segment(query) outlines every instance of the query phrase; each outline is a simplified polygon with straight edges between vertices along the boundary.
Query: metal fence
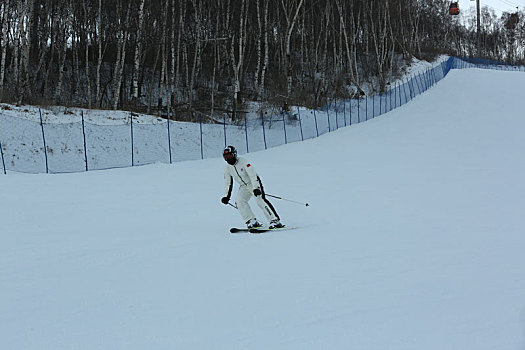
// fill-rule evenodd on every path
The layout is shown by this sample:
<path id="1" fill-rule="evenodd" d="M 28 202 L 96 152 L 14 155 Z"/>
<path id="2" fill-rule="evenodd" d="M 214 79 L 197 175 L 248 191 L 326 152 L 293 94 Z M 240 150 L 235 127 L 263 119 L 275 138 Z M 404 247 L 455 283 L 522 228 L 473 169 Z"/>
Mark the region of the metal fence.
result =
<path id="1" fill-rule="evenodd" d="M 189 160 L 218 157 L 223 147 L 229 144 L 235 145 L 241 154 L 317 137 L 343 127 L 367 121 L 401 106 L 427 90 L 446 76 L 451 69 L 478 68 L 525 71 L 525 67 L 508 65 L 492 61 L 451 57 L 435 67 L 389 87 L 388 91 L 382 94 L 355 99 L 327 101 L 325 106 L 316 110 L 300 108 L 271 115 L 247 116 L 237 124 L 229 123 L 225 115 L 221 123 L 196 123 L 170 121 L 168 117 L 164 124 L 134 124 L 132 114 L 125 125 L 97 125 L 86 122 L 83 116 L 81 122 L 69 123 L 44 123 L 40 114 L 40 123 L 22 118 L 13 117 L 0 113 L 0 153 L 4 173 L 11 171 L 34 173 L 54 173 L 75 172 L 141 165 L 159 162 L 168 163 Z"/>

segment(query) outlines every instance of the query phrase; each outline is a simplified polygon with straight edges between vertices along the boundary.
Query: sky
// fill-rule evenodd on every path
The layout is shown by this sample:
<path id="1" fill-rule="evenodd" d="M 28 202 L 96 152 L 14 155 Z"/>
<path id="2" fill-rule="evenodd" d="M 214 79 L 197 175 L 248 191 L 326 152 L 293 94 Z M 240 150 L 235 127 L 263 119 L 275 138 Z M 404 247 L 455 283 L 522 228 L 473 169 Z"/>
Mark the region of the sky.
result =
<path id="1" fill-rule="evenodd" d="M 524 10 L 525 6 L 525 0 L 480 0 L 481 7 L 486 6 L 491 7 L 498 15 L 503 12 L 507 12 L 512 13 L 516 11 L 516 6 L 518 6 L 520 10 Z M 476 1 L 468 0 L 460 0 L 459 3 L 461 11 L 468 12 L 471 8 L 475 10 L 476 6 Z"/>
<path id="2" fill-rule="evenodd" d="M 235 209 L 221 204 L 224 160 L 217 158 L 68 174 L 27 174 L 10 171 L 0 177 L 0 348 L 9 350 L 198 349 L 272 349 L 513 350 L 525 348 L 525 253 L 525 217 L 524 98 L 525 73 L 466 69 L 451 71 L 447 77 L 405 105 L 374 119 L 333 131 L 313 139 L 246 154 L 260 176 L 267 193 L 311 204 L 307 206 L 271 199 L 282 219 L 291 230 L 261 234 L 229 234 L 229 227 L 244 225 Z M 258 219 L 265 220 L 260 211 L 254 206 Z"/>

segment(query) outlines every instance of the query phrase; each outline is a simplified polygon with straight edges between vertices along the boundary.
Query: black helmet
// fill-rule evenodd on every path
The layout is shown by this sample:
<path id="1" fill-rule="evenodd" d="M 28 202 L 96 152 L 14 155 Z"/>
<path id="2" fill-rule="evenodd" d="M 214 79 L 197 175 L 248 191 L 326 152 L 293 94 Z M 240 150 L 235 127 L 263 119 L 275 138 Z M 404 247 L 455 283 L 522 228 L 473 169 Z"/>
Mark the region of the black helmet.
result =
<path id="1" fill-rule="evenodd" d="M 227 146 L 223 151 L 223 157 L 225 161 L 232 165 L 234 165 L 237 161 L 237 151 L 234 146 Z"/>

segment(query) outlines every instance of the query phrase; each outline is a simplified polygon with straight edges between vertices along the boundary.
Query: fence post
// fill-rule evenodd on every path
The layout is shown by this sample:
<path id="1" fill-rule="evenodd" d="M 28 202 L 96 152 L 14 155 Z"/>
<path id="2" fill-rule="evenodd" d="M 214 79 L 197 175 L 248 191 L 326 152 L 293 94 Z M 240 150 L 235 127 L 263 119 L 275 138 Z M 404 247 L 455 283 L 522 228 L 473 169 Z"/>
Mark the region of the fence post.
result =
<path id="1" fill-rule="evenodd" d="M 261 112 L 261 119 L 262 125 L 263 137 L 265 148 L 266 149 L 267 149 L 267 145 L 265 132 L 264 119 L 264 114 L 265 113 Z"/>
<path id="2" fill-rule="evenodd" d="M 412 81 L 413 78 L 411 78 L 411 80 L 407 80 L 407 84 L 409 89 L 410 95 L 410 100 L 414 99 L 413 98 L 413 86 L 410 85 L 410 81 Z M 407 101 L 408 103 L 408 100 Z"/>
<path id="3" fill-rule="evenodd" d="M 420 79 L 423 91 L 422 89 L 422 93 L 423 92 L 427 90 L 426 86 L 425 77 L 425 73 L 421 73 L 423 74 L 420 74 Z"/>
<path id="4" fill-rule="evenodd" d="M 318 125 L 316 115 L 315 108 L 313 109 L 314 117 L 315 124 L 316 130 L 316 137 L 319 137 Z"/>
<path id="5" fill-rule="evenodd" d="M 223 119 L 224 135 L 224 145 L 225 143 L 224 147 L 228 146 L 227 145 L 226 130 L 226 114 L 223 114 Z"/>
<path id="6" fill-rule="evenodd" d="M 281 112 L 282 116 L 283 124 L 284 134 L 285 140 L 285 144 L 287 144 L 287 135 L 285 121 L 285 113 Z"/>
<path id="7" fill-rule="evenodd" d="M 168 106 L 167 117 L 167 124 L 168 142 L 169 161 L 169 164 L 172 164 L 172 159 L 171 142 L 170 123 L 170 111 Z"/>
<path id="8" fill-rule="evenodd" d="M 408 85 L 408 83 L 403 83 L 404 87 L 403 85 L 403 91 L 405 98 L 405 105 L 408 101 L 408 98 L 406 92 L 406 88 Z M 400 97 L 401 99 L 401 95 L 400 93 Z"/>
<path id="9" fill-rule="evenodd" d="M 368 95 L 365 94 L 365 121 L 369 120 L 368 119 Z"/>
<path id="10" fill-rule="evenodd" d="M 357 101 L 358 106 L 357 110 L 358 114 L 358 123 L 360 123 L 360 102 L 361 98 L 359 95 Z"/>
<path id="11" fill-rule="evenodd" d="M 0 153 L 2 161 L 3 169 L 4 174 L 6 174 L 5 162 L 4 159 L 3 150 L 1 142 L 0 143 Z"/>
<path id="12" fill-rule="evenodd" d="M 392 91 L 391 86 L 390 86 L 386 93 L 385 102 L 385 113 L 391 111 L 392 109 Z M 390 100 L 390 104 L 389 102 Z"/>
<path id="13" fill-rule="evenodd" d="M 390 112 L 392 109 L 392 88 L 391 90 L 389 86 L 389 88 L 385 94 L 386 94 L 385 99 L 385 113 Z M 388 101 L 390 98 L 390 104 L 389 106 Z M 388 108 L 390 105 L 390 109 Z"/>
<path id="14" fill-rule="evenodd" d="M 349 124 L 347 125 L 352 125 L 352 112 L 353 102 L 352 104 L 353 98 L 350 98 L 349 100 L 350 104 L 349 113 Z"/>
<path id="15" fill-rule="evenodd" d="M 392 86 L 390 86 L 390 87 L 389 93 L 390 99 L 390 111 L 394 109 L 394 107 L 392 105 L 392 98 L 395 92 L 395 87 L 393 92 Z M 394 99 L 394 104 L 395 102 L 395 97 Z"/>
<path id="16" fill-rule="evenodd" d="M 403 84 L 401 79 L 401 82 L 398 83 L 398 88 L 396 94 L 400 95 L 399 96 L 399 105 L 396 107 L 400 107 L 402 104 L 402 99 L 401 88 Z M 397 100 L 397 96 L 396 95 L 396 100 Z M 397 101 L 396 102 L 397 105 Z"/>
<path id="17" fill-rule="evenodd" d="M 40 122 L 43 138 L 44 151 L 45 157 L 46 169 L 46 173 L 49 173 L 48 162 L 47 152 L 47 148 L 45 140 L 45 135 L 44 131 L 42 115 L 41 110 L 39 107 Z"/>
<path id="18" fill-rule="evenodd" d="M 382 115 L 383 114 L 382 107 L 383 92 L 380 92 L 379 97 L 380 97 L 379 100 L 379 112 L 378 116 Z"/>
<path id="19" fill-rule="evenodd" d="M 374 119 L 374 118 L 376 115 L 376 98 L 373 94 L 372 97 L 372 118 L 369 119 Z"/>
<path id="20" fill-rule="evenodd" d="M 328 98 L 326 98 L 326 105 L 327 117 L 329 132 L 331 132 L 331 125 L 330 120 L 329 109 Z"/>
<path id="21" fill-rule="evenodd" d="M 418 83 L 416 79 L 416 75 L 414 75 L 411 80 L 412 81 L 413 95 L 412 99 L 417 96 L 416 89 L 417 87 L 419 90 L 419 86 Z"/>
<path id="22" fill-rule="evenodd" d="M 84 146 L 85 164 L 85 168 L 87 172 L 88 170 L 88 161 L 87 154 L 86 137 L 85 130 L 84 115 L 83 110 L 81 111 L 82 123 L 83 141 Z"/>
<path id="23" fill-rule="evenodd" d="M 376 116 L 380 116 L 382 113 L 382 103 L 383 95 L 381 91 L 379 94 L 379 108 L 378 115 Z"/>
<path id="24" fill-rule="evenodd" d="M 420 74 L 419 74 L 415 76 L 414 75 L 414 79 L 418 89 L 419 93 L 418 95 L 422 93 L 422 88 L 420 84 Z M 417 96 L 414 92 L 414 97 Z M 418 80 L 419 77 L 419 82 Z"/>
<path id="25" fill-rule="evenodd" d="M 403 92 L 405 93 L 405 99 L 406 97 L 406 93 L 403 86 L 404 84 L 402 80 L 401 81 L 398 85 L 399 104 L 398 107 L 401 107 L 402 105 L 402 93 L 401 89 L 403 88 Z"/>
<path id="26" fill-rule="evenodd" d="M 301 118 L 300 111 L 299 107 L 297 107 L 299 121 L 300 127 L 301 137 L 301 141 L 304 141 L 304 137 L 303 133 L 302 124 Z"/>
<path id="27" fill-rule="evenodd" d="M 204 159 L 203 154 L 203 140 L 202 123 L 202 112 L 200 115 L 200 143 L 201 155 L 201 159 Z"/>
<path id="28" fill-rule="evenodd" d="M 248 154 L 249 152 L 249 145 L 248 141 L 247 124 L 247 115 L 245 112 L 245 130 L 246 144 L 246 148 Z"/>
<path id="29" fill-rule="evenodd" d="M 343 112 L 344 120 L 344 124 L 345 128 L 347 126 L 346 117 L 346 100 L 343 99 Z"/>
<path id="30" fill-rule="evenodd" d="M 338 121 L 338 113 L 337 98 L 334 98 L 335 102 L 335 106 L 336 122 L 336 130 L 340 129 L 339 128 Z"/>
<path id="31" fill-rule="evenodd" d="M 134 147 L 133 130 L 133 115 L 131 111 L 130 113 L 130 121 L 131 139 L 131 163 L 133 167 L 134 165 Z"/>
<path id="32" fill-rule="evenodd" d="M 329 132 L 331 132 L 331 127 L 329 111 L 329 104 L 327 96 L 326 99 L 326 106 L 327 116 Z"/>
<path id="33" fill-rule="evenodd" d="M 396 81 L 396 85 L 394 89 L 394 108 L 397 108 L 397 94 L 398 88 L 398 84 Z"/>

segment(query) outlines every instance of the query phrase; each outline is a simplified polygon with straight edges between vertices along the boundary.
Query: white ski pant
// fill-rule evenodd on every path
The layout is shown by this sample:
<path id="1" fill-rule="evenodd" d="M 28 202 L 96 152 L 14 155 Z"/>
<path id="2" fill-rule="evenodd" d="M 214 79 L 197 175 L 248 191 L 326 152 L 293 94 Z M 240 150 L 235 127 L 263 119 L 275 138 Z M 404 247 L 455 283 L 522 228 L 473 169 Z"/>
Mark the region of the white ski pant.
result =
<path id="1" fill-rule="evenodd" d="M 246 222 L 252 219 L 256 218 L 248 202 L 253 195 L 253 190 L 245 186 L 240 186 L 238 192 L 236 196 L 236 204 L 242 218 Z M 262 195 L 256 196 L 255 197 L 256 202 L 263 212 L 267 219 L 270 222 L 279 218 L 274 208 L 270 202 L 266 198 L 263 191 Z"/>

